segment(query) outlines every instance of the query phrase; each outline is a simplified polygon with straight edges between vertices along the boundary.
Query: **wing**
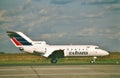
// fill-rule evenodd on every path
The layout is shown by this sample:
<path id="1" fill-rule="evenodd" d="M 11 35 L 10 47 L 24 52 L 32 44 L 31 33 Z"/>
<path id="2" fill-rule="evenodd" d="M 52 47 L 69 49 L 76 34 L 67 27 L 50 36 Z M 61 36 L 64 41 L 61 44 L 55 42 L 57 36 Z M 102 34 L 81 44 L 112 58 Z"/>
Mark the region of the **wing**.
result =
<path id="1" fill-rule="evenodd" d="M 47 57 L 48 57 L 56 50 L 49 48 L 48 47 L 47 52 L 42 56 Z"/>
<path id="2" fill-rule="evenodd" d="M 53 58 L 55 57 L 60 58 L 64 57 L 64 50 L 56 50 L 50 49 L 42 56 L 46 57 Z"/>

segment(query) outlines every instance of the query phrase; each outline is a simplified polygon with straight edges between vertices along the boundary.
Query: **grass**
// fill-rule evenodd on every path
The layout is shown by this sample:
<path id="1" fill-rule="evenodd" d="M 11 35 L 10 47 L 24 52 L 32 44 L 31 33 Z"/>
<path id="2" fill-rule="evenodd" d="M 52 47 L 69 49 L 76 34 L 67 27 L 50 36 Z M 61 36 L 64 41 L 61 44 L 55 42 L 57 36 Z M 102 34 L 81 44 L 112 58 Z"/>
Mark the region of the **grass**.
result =
<path id="1" fill-rule="evenodd" d="M 0 64 L 36 64 L 43 63 L 47 63 L 46 59 L 40 56 L 36 56 L 31 54 L 0 54 Z"/>
<path id="2" fill-rule="evenodd" d="M 13 53 L 15 54 L 0 54 L 0 65 L 30 65 L 28 64 L 35 65 L 50 64 L 50 59 L 42 57 L 43 56 L 35 56 L 37 55 L 23 53 L 17 54 Z M 120 65 L 120 52 L 111 52 L 109 56 L 102 57 L 98 57 L 96 61 L 96 64 L 116 64 Z M 90 59 L 93 57 L 64 57 L 66 58 L 61 58 L 58 60 L 58 64 L 90 64 Z"/>

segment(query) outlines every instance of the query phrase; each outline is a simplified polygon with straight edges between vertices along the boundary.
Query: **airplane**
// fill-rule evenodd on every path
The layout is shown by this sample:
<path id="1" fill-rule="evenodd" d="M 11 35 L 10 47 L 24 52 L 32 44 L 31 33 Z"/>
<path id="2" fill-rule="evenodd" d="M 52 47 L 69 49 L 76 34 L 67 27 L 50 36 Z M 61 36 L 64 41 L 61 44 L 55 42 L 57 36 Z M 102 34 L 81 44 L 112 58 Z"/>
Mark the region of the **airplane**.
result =
<path id="1" fill-rule="evenodd" d="M 35 41 L 31 40 L 31 39 L 21 32 L 17 31 L 7 31 L 7 33 L 10 38 L 10 39 L 16 47 L 18 47 L 20 51 L 22 51 L 35 54 L 43 56 L 47 58 L 51 58 L 51 63 L 55 64 L 56 62 L 57 64 L 58 59 L 61 58 L 68 56 L 90 56 L 94 57 L 90 60 L 90 63 L 95 63 L 95 59 L 96 60 L 98 56 L 104 56 L 109 55 L 109 52 L 108 52 L 104 50 L 99 48 L 99 46 L 93 45 L 50 45 L 48 44 L 44 41 Z"/>

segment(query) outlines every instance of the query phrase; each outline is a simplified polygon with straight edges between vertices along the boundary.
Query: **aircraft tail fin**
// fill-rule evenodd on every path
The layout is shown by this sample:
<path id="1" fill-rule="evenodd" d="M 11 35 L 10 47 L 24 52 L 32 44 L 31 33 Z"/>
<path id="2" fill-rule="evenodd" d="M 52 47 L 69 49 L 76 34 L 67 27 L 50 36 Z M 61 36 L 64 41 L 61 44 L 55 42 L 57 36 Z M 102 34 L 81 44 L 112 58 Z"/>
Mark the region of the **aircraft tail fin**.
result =
<path id="1" fill-rule="evenodd" d="M 10 39 L 16 47 L 27 46 L 31 46 L 32 44 L 32 40 L 25 35 L 21 32 L 13 31 L 7 31 L 7 33 L 10 38 Z"/>

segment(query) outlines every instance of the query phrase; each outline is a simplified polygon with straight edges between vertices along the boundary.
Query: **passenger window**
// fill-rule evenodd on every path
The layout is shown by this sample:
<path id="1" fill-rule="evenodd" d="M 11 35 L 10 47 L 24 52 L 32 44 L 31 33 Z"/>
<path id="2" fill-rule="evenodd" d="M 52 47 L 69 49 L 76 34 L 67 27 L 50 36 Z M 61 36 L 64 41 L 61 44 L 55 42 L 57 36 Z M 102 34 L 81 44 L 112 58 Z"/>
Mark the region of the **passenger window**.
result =
<path id="1" fill-rule="evenodd" d="M 99 47 L 95 47 L 95 49 L 99 49 Z"/>
<path id="2" fill-rule="evenodd" d="M 86 48 L 91 48 L 89 46 Z"/>

